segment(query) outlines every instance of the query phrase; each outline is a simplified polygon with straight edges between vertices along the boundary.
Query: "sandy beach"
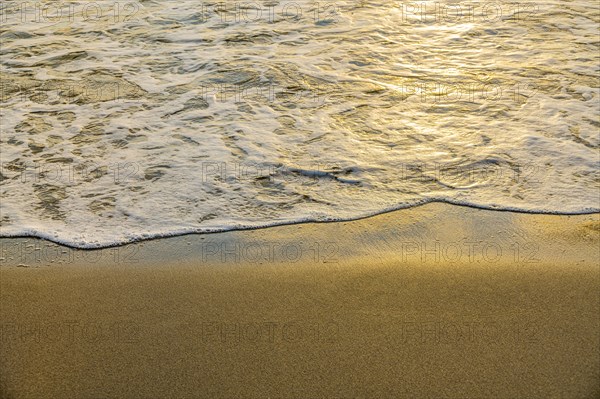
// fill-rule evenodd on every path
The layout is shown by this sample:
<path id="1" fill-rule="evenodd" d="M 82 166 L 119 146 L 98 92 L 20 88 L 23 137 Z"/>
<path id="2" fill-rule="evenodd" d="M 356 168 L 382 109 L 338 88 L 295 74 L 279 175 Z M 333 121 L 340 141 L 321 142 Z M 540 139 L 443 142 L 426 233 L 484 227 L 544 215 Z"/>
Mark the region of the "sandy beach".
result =
<path id="1" fill-rule="evenodd" d="M 1 1 L 0 14 L 0 399 L 600 399 L 600 98 L 598 58 L 600 1 L 481 2 L 304 1 L 222 2 L 176 1 Z"/>
<path id="2" fill-rule="evenodd" d="M 506 398 L 592 398 L 600 396 L 600 322 L 599 215 L 562 216 L 490 211 L 436 203 L 351 222 L 302 224 L 254 230 L 168 238 L 94 251 L 75 250 L 37 239 L 3 239 L 0 272 L 1 359 L 0 370 L 2 398 Z"/>

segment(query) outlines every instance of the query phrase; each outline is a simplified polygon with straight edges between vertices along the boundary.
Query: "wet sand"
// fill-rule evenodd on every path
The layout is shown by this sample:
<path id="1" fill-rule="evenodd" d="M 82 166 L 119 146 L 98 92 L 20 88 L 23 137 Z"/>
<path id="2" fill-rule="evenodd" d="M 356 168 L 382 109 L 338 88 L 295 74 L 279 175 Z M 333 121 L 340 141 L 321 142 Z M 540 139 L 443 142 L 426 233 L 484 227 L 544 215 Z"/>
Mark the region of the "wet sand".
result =
<path id="1" fill-rule="evenodd" d="M 97 251 L 75 250 L 37 239 L 3 239 L 0 272 L 1 359 L 0 374 L 2 398 L 433 398 L 591 398 L 600 396 L 600 215 L 573 216 L 535 215 L 483 210 L 442 204 L 431 204 L 352 222 L 293 225 L 256 230 L 168 238 Z"/>

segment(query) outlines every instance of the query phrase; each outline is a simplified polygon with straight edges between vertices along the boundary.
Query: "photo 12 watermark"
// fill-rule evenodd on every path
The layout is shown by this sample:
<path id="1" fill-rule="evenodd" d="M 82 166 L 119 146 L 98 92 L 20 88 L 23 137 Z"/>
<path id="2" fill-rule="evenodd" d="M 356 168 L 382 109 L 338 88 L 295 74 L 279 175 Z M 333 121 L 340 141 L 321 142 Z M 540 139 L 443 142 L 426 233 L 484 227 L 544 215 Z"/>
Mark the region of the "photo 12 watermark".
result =
<path id="1" fill-rule="evenodd" d="M 142 7 L 140 2 L 116 1 L 93 1 L 89 2 L 59 1 L 3 1 L 0 5 L 0 22 L 5 23 L 16 23 L 23 24 L 28 23 L 52 25 L 62 23 L 97 23 L 104 22 L 113 23 L 134 22 L 138 20 L 138 16 Z"/>
<path id="2" fill-rule="evenodd" d="M 105 321 L 67 320 L 60 320 L 51 322 L 17 323 L 4 322 L 0 324 L 0 342 L 5 345 L 20 343 L 25 343 L 29 345 L 65 343 L 70 344 L 83 343 L 96 344 L 101 342 L 110 343 L 122 343 L 131 344 L 139 342 L 142 333 L 138 324 L 130 321 L 119 321 L 109 322 Z"/>
<path id="3" fill-rule="evenodd" d="M 434 80 L 410 79 L 399 83 L 394 90 L 402 95 L 405 102 L 410 101 L 417 103 L 427 104 L 470 103 L 476 104 L 489 103 L 497 103 L 502 101 L 522 104 L 535 96 L 539 89 L 533 82 L 501 82 L 481 80 L 471 80 L 457 81 L 453 79 L 438 79 Z"/>
<path id="4" fill-rule="evenodd" d="M 405 316 L 403 321 L 397 326 L 400 333 L 402 343 L 408 345 L 458 345 L 481 344 L 491 345 L 496 344 L 521 344 L 526 345 L 539 343 L 541 328 L 538 323 L 526 317 L 511 317 L 510 319 L 491 316 L 467 317 L 450 318 L 446 317 L 417 317 Z"/>
<path id="5" fill-rule="evenodd" d="M 429 180 L 434 179 L 441 182 L 465 182 L 469 184 L 483 181 L 490 182 L 535 183 L 539 183 L 543 180 L 545 175 L 553 166 L 545 163 L 544 168 L 538 164 L 531 163 L 521 164 L 496 161 L 497 160 L 482 160 L 468 163 L 444 162 L 409 162 L 401 164 L 398 170 L 397 176 L 398 180 Z"/>
<path id="6" fill-rule="evenodd" d="M 52 105 L 65 105 L 74 104 L 79 105 L 102 102 L 122 103 L 129 99 L 139 96 L 141 92 L 137 86 L 133 85 L 124 85 L 118 82 L 84 81 L 55 80 L 43 81 L 39 81 L 34 84 L 17 83 L 16 79 L 12 81 L 6 79 L 0 82 L 0 101 L 4 103 L 29 103 Z"/>
<path id="7" fill-rule="evenodd" d="M 133 265 L 137 264 L 141 261 L 139 244 L 128 244 L 121 246 L 97 249 L 89 249 L 85 250 L 62 246 L 52 242 L 37 240 L 29 241 L 5 239 L 0 242 L 0 266 L 15 267 L 40 267 L 63 264 L 73 264 L 96 265 L 106 266 L 113 265 Z"/>
<path id="8" fill-rule="evenodd" d="M 200 258 L 202 263 L 251 264 L 267 263 L 290 264 L 295 264 L 301 262 L 328 263 L 338 264 L 339 248 L 336 242 L 311 242 L 307 243 L 301 242 L 284 243 L 261 240 L 247 242 L 203 242 L 200 246 Z"/>
<path id="9" fill-rule="evenodd" d="M 201 22 L 207 22 L 214 21 L 226 25 L 248 23 L 267 23 L 271 24 L 281 22 L 301 23 L 308 22 L 318 25 L 335 23 L 339 22 L 340 6 L 334 2 L 301 2 L 286 1 L 282 2 L 222 2 L 210 3 L 200 2 L 196 8 L 195 17 Z"/>
<path id="10" fill-rule="evenodd" d="M 142 177 L 141 171 L 142 167 L 139 163 L 126 161 L 100 164 L 93 162 L 75 163 L 68 159 L 50 159 L 44 161 L 27 163 L 25 162 L 7 162 L 0 164 L 0 175 L 2 179 L 0 183 L 4 185 L 36 183 L 57 184 L 69 185 L 93 181 L 101 178 L 107 176 L 116 184 L 126 183 Z"/>
<path id="11" fill-rule="evenodd" d="M 525 3 L 521 2 L 473 2 L 469 1 L 465 2 L 461 1 L 455 2 L 440 2 L 422 1 L 420 2 L 404 2 L 396 3 L 397 9 L 400 13 L 400 22 L 405 25 L 408 24 L 429 24 L 433 23 L 440 24 L 487 23 L 494 23 L 503 21 L 512 23 L 521 22 L 532 20 L 540 13 L 540 9 L 537 3 L 529 2 Z"/>
<path id="12" fill-rule="evenodd" d="M 465 240 L 449 242 L 433 241 L 404 240 L 399 243 L 398 260 L 404 264 L 423 264 L 427 263 L 438 264 L 495 264 L 502 261 L 512 264 L 536 264 L 541 262 L 540 255 L 540 245 L 534 242 L 499 242 L 488 240 Z"/>

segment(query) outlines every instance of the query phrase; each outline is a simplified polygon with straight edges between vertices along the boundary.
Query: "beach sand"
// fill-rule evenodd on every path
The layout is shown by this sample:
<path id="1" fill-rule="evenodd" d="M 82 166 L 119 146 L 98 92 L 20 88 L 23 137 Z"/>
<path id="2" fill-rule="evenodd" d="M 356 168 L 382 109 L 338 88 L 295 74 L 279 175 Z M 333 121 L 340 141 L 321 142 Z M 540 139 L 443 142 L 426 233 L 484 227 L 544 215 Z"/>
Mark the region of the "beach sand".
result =
<path id="1" fill-rule="evenodd" d="M 167 238 L 96 251 L 75 250 L 36 239 L 2 239 L 0 278 L 1 354 L 0 375 L 2 398 L 462 398 L 594 398 L 600 396 L 600 215 L 571 216 L 539 215 L 483 210 L 436 203 L 351 222 L 301 224 L 255 230 Z"/>

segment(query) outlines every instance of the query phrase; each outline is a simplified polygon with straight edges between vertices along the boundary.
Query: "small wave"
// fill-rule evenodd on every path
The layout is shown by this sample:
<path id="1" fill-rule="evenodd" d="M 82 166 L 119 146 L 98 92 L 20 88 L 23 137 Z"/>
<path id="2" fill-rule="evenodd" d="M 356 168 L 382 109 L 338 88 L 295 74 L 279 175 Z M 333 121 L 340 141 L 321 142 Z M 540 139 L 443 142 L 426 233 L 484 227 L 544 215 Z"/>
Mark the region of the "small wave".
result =
<path id="1" fill-rule="evenodd" d="M 218 228 L 202 228 L 182 229 L 139 234 L 132 234 L 110 241 L 101 241 L 94 239 L 87 241 L 78 241 L 66 239 L 57 233 L 51 233 L 29 229 L 7 233 L 5 232 L 0 233 L 0 238 L 24 238 L 28 237 L 39 238 L 65 246 L 78 249 L 102 249 L 157 239 L 195 234 L 212 234 L 233 231 L 252 230 L 290 225 L 312 223 L 324 223 L 347 222 L 359 220 L 383 214 L 426 205 L 432 203 L 442 203 L 476 209 L 533 214 L 564 215 L 582 215 L 600 213 L 600 208 L 589 208 L 571 212 L 558 212 L 541 209 L 525 209 L 510 207 L 503 207 L 491 205 L 481 205 L 445 199 L 430 199 L 411 204 L 404 204 L 372 212 L 365 213 L 349 218 L 340 218 L 332 216 L 325 216 L 314 219 L 309 217 L 293 220 L 247 224 L 237 224 L 233 226 L 225 226 Z"/>
<path id="2" fill-rule="evenodd" d="M 250 9 L 215 9 L 192 0 L 172 2 L 131 2 L 114 11 L 106 2 L 99 2 L 95 18 L 80 14 L 86 3 L 74 0 L 68 20 L 44 14 L 22 20 L 20 7 L 3 7 L 1 91 L 2 117 L 0 185 L 0 236 L 34 236 L 81 248 L 97 248 L 159 237 L 296 223 L 350 220 L 436 201 L 488 209 L 535 213 L 572 214 L 598 212 L 600 183 L 597 62 L 597 9 L 584 0 L 548 2 L 526 11 L 502 3 L 502 17 L 494 18 L 478 9 L 469 20 L 444 20 L 404 14 L 392 2 L 337 2 L 333 8 L 306 1 L 276 4 L 259 14 Z"/>

